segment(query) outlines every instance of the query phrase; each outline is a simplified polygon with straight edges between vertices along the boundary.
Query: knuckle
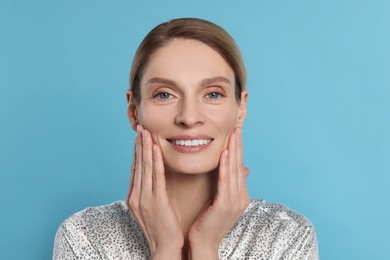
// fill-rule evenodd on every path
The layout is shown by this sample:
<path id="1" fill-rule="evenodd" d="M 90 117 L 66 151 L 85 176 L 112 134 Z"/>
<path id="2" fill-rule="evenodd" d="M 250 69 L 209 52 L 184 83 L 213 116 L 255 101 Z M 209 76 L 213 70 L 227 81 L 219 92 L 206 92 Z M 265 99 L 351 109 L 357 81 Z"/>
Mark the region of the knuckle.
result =
<path id="1" fill-rule="evenodd" d="M 139 210 L 139 201 L 134 198 L 135 197 L 130 197 L 130 199 L 128 201 L 128 205 L 131 210 L 134 211 L 138 212 Z"/>
<path id="2" fill-rule="evenodd" d="M 152 168 L 150 163 L 144 163 L 143 165 L 143 169 L 142 167 L 144 173 L 150 173 Z"/>

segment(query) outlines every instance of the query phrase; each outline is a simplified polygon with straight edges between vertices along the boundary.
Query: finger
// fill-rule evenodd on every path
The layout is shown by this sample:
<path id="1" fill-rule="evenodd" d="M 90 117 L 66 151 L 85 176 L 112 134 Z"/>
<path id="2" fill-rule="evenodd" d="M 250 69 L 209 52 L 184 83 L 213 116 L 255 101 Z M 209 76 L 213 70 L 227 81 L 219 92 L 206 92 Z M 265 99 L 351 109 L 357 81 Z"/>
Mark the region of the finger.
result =
<path id="1" fill-rule="evenodd" d="M 141 137 L 142 149 L 141 147 L 142 159 L 141 166 L 140 166 L 142 174 L 141 175 L 141 185 L 139 204 L 139 219 L 138 221 L 142 229 L 144 234 L 149 242 L 150 238 L 150 231 L 147 225 L 144 224 L 144 221 L 148 222 L 147 221 L 148 216 L 150 216 L 152 208 L 151 207 L 152 181 L 152 143 L 149 131 L 142 127 L 141 132 Z"/>
<path id="2" fill-rule="evenodd" d="M 241 128 L 237 128 L 236 130 L 237 138 L 237 166 L 239 167 L 240 171 L 242 171 L 244 170 L 243 153 L 243 143 L 242 134 L 242 130 Z"/>
<path id="3" fill-rule="evenodd" d="M 136 134 L 136 137 L 134 141 L 133 153 L 133 157 L 131 166 L 130 177 L 129 193 L 131 193 L 132 189 L 133 189 L 134 181 L 135 172 L 136 160 L 136 151 L 137 139 L 137 135 L 139 134 Z"/>
<path id="4" fill-rule="evenodd" d="M 218 192 L 219 196 L 221 194 L 227 193 L 229 189 L 229 167 L 228 150 L 226 149 L 224 150 L 223 150 L 220 156 L 219 166 L 218 185 Z"/>
<path id="5" fill-rule="evenodd" d="M 128 192 L 126 199 L 126 203 L 129 203 L 130 194 L 131 194 L 133 188 L 134 180 L 135 171 L 136 155 L 135 156 L 136 150 L 136 139 L 134 142 L 134 146 L 133 157 L 131 167 L 130 174 L 130 178 Z M 127 204 L 128 206 L 130 205 L 128 204 Z"/>
<path id="6" fill-rule="evenodd" d="M 236 130 L 237 136 L 237 176 L 238 186 L 241 187 L 246 180 L 245 168 L 243 160 L 243 149 L 242 132 L 241 128 L 237 128 Z"/>
<path id="7" fill-rule="evenodd" d="M 249 198 L 246 181 L 246 177 L 247 177 L 249 173 L 249 169 L 248 168 L 244 166 L 243 153 L 242 129 L 241 128 L 237 128 L 236 130 L 237 134 L 237 168 L 238 176 L 237 174 L 238 180 L 237 178 L 238 184 L 238 191 L 237 191 L 240 197 L 240 199 L 241 209 L 246 208 L 249 202 Z"/>
<path id="8" fill-rule="evenodd" d="M 230 187 L 232 194 L 236 194 L 238 182 L 238 176 L 237 169 L 238 171 L 237 162 L 237 136 L 236 129 L 231 135 L 230 141 L 229 144 L 229 171 Z"/>
<path id="9" fill-rule="evenodd" d="M 143 127 L 139 125 L 137 127 L 137 134 L 135 142 L 135 146 L 133 158 L 132 171 L 132 176 L 131 192 L 129 192 L 129 197 L 128 201 L 129 205 L 128 205 L 138 224 L 143 231 L 145 236 L 148 241 L 150 240 L 149 235 L 147 231 L 146 225 L 144 223 L 140 208 L 140 200 L 142 180 L 142 167 L 143 163 L 142 156 L 143 147 L 142 140 L 142 133 Z"/>
<path id="10" fill-rule="evenodd" d="M 141 191 L 142 171 L 142 149 L 141 132 L 142 128 L 139 124 L 137 127 L 137 134 L 135 144 L 135 160 L 133 164 L 134 170 L 132 174 L 134 175 L 133 180 L 131 195 L 132 197 L 133 195 L 133 199 L 137 198 L 139 200 L 140 193 Z"/>
<path id="11" fill-rule="evenodd" d="M 152 190 L 152 169 L 153 171 L 152 164 L 153 164 L 152 159 L 152 142 L 150 134 L 148 130 L 144 129 L 142 131 L 142 172 L 141 201 L 141 203 L 143 199 L 149 200 L 151 198 Z"/>
<path id="12" fill-rule="evenodd" d="M 133 173 L 132 171 L 133 176 L 132 189 L 130 193 L 128 201 L 128 205 L 132 213 L 136 218 L 138 223 L 143 230 L 145 230 L 145 226 L 142 221 L 142 217 L 140 213 L 140 196 L 141 192 L 142 170 L 142 145 L 141 134 L 142 128 L 139 124 L 137 127 L 137 133 L 135 143 L 135 151 L 134 155 L 135 159 L 133 162 Z"/>
<path id="13" fill-rule="evenodd" d="M 166 194 L 166 186 L 164 170 L 163 158 L 162 157 L 161 150 L 158 145 L 154 144 L 153 145 L 153 191 L 156 195 L 157 196 L 161 198 Z"/>

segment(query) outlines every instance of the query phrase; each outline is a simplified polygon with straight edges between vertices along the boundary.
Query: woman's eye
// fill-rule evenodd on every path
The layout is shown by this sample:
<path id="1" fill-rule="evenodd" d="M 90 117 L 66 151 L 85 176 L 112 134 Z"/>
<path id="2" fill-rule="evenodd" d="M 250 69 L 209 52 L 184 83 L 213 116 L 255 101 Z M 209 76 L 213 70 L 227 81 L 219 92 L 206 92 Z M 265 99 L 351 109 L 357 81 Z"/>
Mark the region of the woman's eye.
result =
<path id="1" fill-rule="evenodd" d="M 207 93 L 207 97 L 211 99 L 217 99 L 221 97 L 221 94 L 217 92 L 212 92 L 208 94 Z"/>
<path id="2" fill-rule="evenodd" d="M 172 95 L 166 92 L 161 92 L 159 93 L 158 93 L 154 96 L 157 98 L 164 100 L 168 100 L 171 96 Z"/>

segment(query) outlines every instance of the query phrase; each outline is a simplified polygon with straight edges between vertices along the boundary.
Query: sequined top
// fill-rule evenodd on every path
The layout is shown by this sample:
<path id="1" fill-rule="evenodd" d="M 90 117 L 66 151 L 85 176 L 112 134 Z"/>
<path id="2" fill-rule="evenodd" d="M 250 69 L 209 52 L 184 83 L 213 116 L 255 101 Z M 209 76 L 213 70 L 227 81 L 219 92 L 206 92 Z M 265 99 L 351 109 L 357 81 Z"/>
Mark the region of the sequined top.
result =
<path id="1" fill-rule="evenodd" d="M 280 259 L 300 259 L 315 260 L 319 259 L 316 235 L 313 225 L 303 216 L 281 204 L 269 203 L 262 200 L 251 200 L 249 205 L 220 244 L 219 259 L 265 259 L 269 260 Z M 112 204 L 96 207 L 91 207 L 77 213 L 65 220 L 59 228 L 56 235 L 53 256 L 53 260 L 84 259 L 114 260 L 125 259 L 150 259 L 150 254 L 147 243 L 141 230 L 124 201 L 118 201 Z"/>

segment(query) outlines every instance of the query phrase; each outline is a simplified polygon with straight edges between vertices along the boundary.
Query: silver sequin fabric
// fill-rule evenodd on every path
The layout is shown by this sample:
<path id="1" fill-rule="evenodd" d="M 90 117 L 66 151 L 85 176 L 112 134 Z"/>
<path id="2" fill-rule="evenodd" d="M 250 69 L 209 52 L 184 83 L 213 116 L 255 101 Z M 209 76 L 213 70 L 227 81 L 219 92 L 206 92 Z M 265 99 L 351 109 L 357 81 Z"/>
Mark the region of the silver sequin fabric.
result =
<path id="1" fill-rule="evenodd" d="M 263 200 L 251 200 L 249 205 L 220 244 L 219 251 L 219 259 L 258 259 L 262 260 L 295 259 L 319 260 L 317 240 L 315 230 L 310 221 L 303 216 L 281 204 L 269 203 Z M 141 230 L 124 201 L 118 201 L 111 204 L 95 207 L 90 207 L 71 216 L 62 223 L 56 233 L 53 256 L 53 260 L 85 259 L 89 260 L 150 259 L 150 254 L 147 243 Z"/>

